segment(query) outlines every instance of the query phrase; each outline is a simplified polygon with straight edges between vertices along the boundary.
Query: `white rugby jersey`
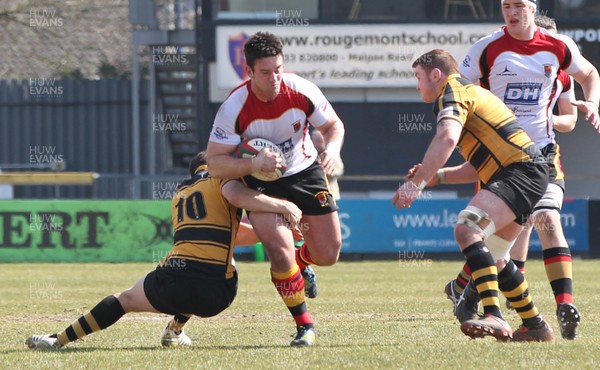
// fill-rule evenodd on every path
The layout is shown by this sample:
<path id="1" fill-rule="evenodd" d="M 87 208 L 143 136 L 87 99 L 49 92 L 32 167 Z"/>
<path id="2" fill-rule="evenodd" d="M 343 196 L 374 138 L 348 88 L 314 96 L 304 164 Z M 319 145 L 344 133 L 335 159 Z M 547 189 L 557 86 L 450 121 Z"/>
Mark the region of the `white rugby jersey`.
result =
<path id="1" fill-rule="evenodd" d="M 565 71 L 561 70 L 558 75 L 554 84 L 554 86 L 556 93 L 552 95 L 554 96 L 550 105 L 551 108 L 554 108 L 558 99 L 563 99 L 568 100 L 572 102 L 575 101 L 575 88 L 573 80 L 573 77 L 569 76 Z"/>
<path id="2" fill-rule="evenodd" d="M 568 100 L 572 102 L 575 101 L 574 84 L 572 77 L 562 70 L 561 69 L 557 78 L 554 86 L 555 92 L 553 95 L 554 97 L 550 105 L 550 109 L 554 109 L 553 108 L 559 99 L 563 99 Z M 552 119 L 552 111 L 549 111 L 550 119 Z"/>
<path id="3" fill-rule="evenodd" d="M 492 34 L 481 39 L 471 47 L 459 68 L 461 74 L 473 83 L 479 83 L 503 100 L 505 104 L 513 110 L 523 128 L 540 149 L 554 142 L 554 133 L 552 129 L 552 109 L 556 95 L 560 93 L 554 87 L 559 71 L 563 70 L 572 75 L 581 70 L 583 59 L 575 43 L 566 36 L 549 32 L 539 26 L 532 40 L 524 41 L 513 38 L 504 27 Z"/>
<path id="4" fill-rule="evenodd" d="M 245 139 L 258 138 L 264 138 L 278 145 L 284 154 L 287 167 L 284 177 L 295 174 L 305 169 L 315 161 L 318 155 L 309 134 L 309 124 L 318 127 L 326 123 L 334 114 L 334 110 L 318 87 L 311 82 L 291 73 L 283 73 L 280 93 L 273 101 L 265 102 L 259 100 L 251 90 L 251 80 L 246 81 L 234 89 L 221 106 L 215 118 L 209 140 L 220 144 L 237 145 Z"/>

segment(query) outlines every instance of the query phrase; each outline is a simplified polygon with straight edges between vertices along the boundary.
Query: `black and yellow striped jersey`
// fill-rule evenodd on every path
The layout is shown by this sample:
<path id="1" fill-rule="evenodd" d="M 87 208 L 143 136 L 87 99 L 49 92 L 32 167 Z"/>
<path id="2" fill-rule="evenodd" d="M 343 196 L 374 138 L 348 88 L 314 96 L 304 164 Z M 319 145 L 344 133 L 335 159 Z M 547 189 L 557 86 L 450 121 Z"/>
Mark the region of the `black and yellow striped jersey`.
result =
<path id="1" fill-rule="evenodd" d="M 202 166 L 191 179 L 184 180 L 177 189 L 172 201 L 172 222 L 174 229 L 174 246 L 162 263 L 163 266 L 168 258 L 180 258 L 190 261 L 195 270 L 199 269 L 209 274 L 217 274 L 231 279 L 235 270 L 233 263 L 233 255 L 235 240 L 241 217 L 242 210 L 230 204 L 222 195 L 221 188 L 228 180 L 210 178 L 206 166 Z"/>
<path id="2" fill-rule="evenodd" d="M 437 122 L 446 117 L 457 121 L 464 127 L 457 145 L 462 156 L 474 166 L 482 182 L 487 183 L 492 176 L 502 169 L 515 162 L 531 162 L 538 153 L 533 142 L 521 127 L 512 111 L 498 98 L 489 91 L 481 87 L 470 83 L 458 74 L 453 74 L 448 77 L 434 105 L 434 113 L 437 117 Z"/>

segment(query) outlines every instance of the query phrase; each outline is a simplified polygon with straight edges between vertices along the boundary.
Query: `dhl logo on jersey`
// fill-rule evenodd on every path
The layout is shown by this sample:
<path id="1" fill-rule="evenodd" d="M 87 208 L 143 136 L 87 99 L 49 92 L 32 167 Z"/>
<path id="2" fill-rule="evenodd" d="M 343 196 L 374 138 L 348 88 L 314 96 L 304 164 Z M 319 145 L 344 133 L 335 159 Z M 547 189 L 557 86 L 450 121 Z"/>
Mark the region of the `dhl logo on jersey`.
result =
<path id="1" fill-rule="evenodd" d="M 542 83 L 508 83 L 505 92 L 504 97 L 504 101 L 506 104 L 525 105 L 534 105 L 538 104 L 541 94 L 542 87 Z"/>

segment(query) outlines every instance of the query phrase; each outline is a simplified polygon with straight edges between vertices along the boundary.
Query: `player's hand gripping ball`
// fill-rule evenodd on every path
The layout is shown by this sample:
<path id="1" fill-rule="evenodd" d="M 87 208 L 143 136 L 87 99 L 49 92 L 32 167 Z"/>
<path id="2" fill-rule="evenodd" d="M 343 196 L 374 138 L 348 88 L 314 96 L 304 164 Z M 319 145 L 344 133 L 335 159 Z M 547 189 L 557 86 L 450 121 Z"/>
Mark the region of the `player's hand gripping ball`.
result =
<path id="1" fill-rule="evenodd" d="M 282 151 L 277 145 L 268 140 L 260 138 L 254 138 L 252 139 L 248 139 L 242 142 L 238 147 L 236 153 L 239 158 L 255 158 L 263 148 L 268 148 L 273 152 L 278 153 L 281 159 L 281 166 L 272 172 L 257 172 L 250 174 L 254 177 L 263 181 L 274 181 L 280 178 L 285 173 L 286 167 L 286 162 Z"/>

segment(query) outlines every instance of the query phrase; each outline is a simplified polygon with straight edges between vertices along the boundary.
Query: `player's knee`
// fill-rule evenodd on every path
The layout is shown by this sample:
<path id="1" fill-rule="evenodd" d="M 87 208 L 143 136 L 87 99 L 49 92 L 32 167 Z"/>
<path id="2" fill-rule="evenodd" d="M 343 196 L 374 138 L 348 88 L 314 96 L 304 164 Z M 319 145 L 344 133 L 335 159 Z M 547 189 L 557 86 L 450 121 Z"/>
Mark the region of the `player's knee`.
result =
<path id="1" fill-rule="evenodd" d="M 482 233 L 477 232 L 473 229 L 463 224 L 456 224 L 454 230 L 454 236 L 457 243 L 459 245 L 462 247 L 465 247 L 471 244 L 477 240 L 483 240 L 483 236 Z"/>
<path id="2" fill-rule="evenodd" d="M 338 244 L 334 243 L 319 249 L 320 250 L 311 251 L 311 255 L 314 261 L 320 266 L 330 266 L 335 264 L 339 259 L 341 244 L 341 242 Z M 310 252 L 310 246 L 309 249 Z"/>
<path id="3" fill-rule="evenodd" d="M 339 254 L 334 256 L 332 255 L 322 255 L 315 259 L 315 263 L 319 266 L 331 266 L 338 262 L 339 256 Z"/>
<path id="4" fill-rule="evenodd" d="M 485 211 L 477 207 L 469 205 L 463 210 L 459 212 L 458 216 L 457 225 L 464 225 L 471 229 L 477 233 L 483 234 L 484 240 L 494 233 L 496 228 L 494 222 Z"/>
<path id="5" fill-rule="evenodd" d="M 553 208 L 535 208 L 530 218 L 537 228 L 539 225 L 555 223 L 560 221 L 560 213 L 559 209 Z"/>
<path id="6" fill-rule="evenodd" d="M 562 227 L 560 223 L 560 214 L 558 209 L 552 209 L 548 208 L 546 209 L 540 209 L 534 212 L 531 217 L 534 224 L 537 233 L 546 235 L 550 236 L 558 234 L 562 234 Z"/>
<path id="7" fill-rule="evenodd" d="M 115 298 L 117 298 L 117 299 L 123 308 L 124 312 L 130 312 L 134 298 L 131 289 L 128 289 L 124 291 L 123 292 L 114 294 Z"/>

